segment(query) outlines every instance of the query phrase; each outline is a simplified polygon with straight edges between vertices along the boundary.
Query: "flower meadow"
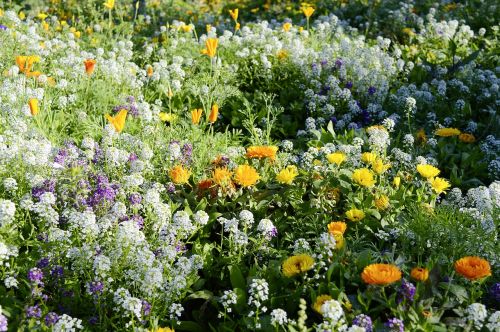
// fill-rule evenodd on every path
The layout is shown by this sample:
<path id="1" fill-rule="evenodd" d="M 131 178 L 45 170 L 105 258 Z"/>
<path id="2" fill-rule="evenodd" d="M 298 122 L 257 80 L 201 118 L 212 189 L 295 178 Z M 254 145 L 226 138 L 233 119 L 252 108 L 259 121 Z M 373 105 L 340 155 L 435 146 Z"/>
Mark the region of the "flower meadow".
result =
<path id="1" fill-rule="evenodd" d="M 500 245 L 498 239 L 500 221 L 499 50 L 498 3 L 494 1 L 314 1 L 306 4 L 293 1 L 27 0 L 0 3 L 0 331 L 350 331 L 500 331 Z"/>

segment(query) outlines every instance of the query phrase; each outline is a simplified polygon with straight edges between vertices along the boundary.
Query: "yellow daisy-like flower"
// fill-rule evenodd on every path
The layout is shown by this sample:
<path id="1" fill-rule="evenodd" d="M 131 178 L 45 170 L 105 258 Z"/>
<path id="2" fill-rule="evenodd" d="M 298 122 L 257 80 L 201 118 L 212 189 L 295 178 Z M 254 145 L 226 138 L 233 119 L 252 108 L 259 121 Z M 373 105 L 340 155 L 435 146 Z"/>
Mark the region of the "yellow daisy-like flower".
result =
<path id="1" fill-rule="evenodd" d="M 160 327 L 154 330 L 150 330 L 150 332 L 175 332 L 175 330 L 171 328 L 167 327 Z"/>
<path id="2" fill-rule="evenodd" d="M 169 175 L 173 183 L 178 184 L 184 184 L 188 182 L 191 175 L 191 171 L 186 168 L 185 169 L 182 165 L 178 165 L 174 167 L 169 171 Z"/>
<path id="3" fill-rule="evenodd" d="M 261 159 L 269 158 L 269 159 L 273 160 L 275 159 L 278 148 L 277 146 L 251 146 L 247 148 L 247 150 L 246 157 L 250 159 L 254 158 Z"/>
<path id="4" fill-rule="evenodd" d="M 343 235 L 345 232 L 347 228 L 347 224 L 344 222 L 338 221 L 340 222 L 332 222 L 327 225 L 329 233 L 333 235 L 338 233 L 339 234 Z"/>
<path id="5" fill-rule="evenodd" d="M 330 300 L 332 300 L 332 297 L 329 295 L 325 294 L 317 297 L 313 305 L 312 306 L 313 310 L 320 314 L 322 314 L 321 308 L 324 303 Z"/>
<path id="6" fill-rule="evenodd" d="M 344 153 L 340 152 L 337 152 L 329 154 L 326 157 L 328 161 L 332 164 L 335 164 L 339 166 L 345 161 L 346 157 L 346 156 Z"/>
<path id="7" fill-rule="evenodd" d="M 238 184 L 243 187 L 250 187 L 256 184 L 256 182 L 261 178 L 256 170 L 256 169 L 251 166 L 247 165 L 239 165 L 236 169 L 234 178 L 237 184 Z"/>
<path id="8" fill-rule="evenodd" d="M 369 164 L 373 163 L 377 158 L 376 154 L 372 152 L 366 152 L 361 155 L 361 160 L 366 163 Z"/>
<path id="9" fill-rule="evenodd" d="M 380 195 L 379 197 L 374 200 L 374 204 L 377 209 L 380 210 L 384 210 L 388 208 L 390 204 L 389 199 L 386 195 Z"/>
<path id="10" fill-rule="evenodd" d="M 354 221 L 359 221 L 365 218 L 365 213 L 361 210 L 354 208 L 346 212 L 346 216 L 349 220 Z"/>
<path id="11" fill-rule="evenodd" d="M 365 168 L 360 168 L 362 169 L 357 169 L 353 172 L 352 177 L 353 180 L 358 184 L 365 187 L 372 187 L 375 183 L 376 182 L 373 176 L 373 174 L 369 169 Z"/>
<path id="12" fill-rule="evenodd" d="M 212 178 L 213 182 L 220 186 L 224 187 L 231 183 L 232 172 L 225 167 L 218 167 L 213 170 Z"/>
<path id="13" fill-rule="evenodd" d="M 427 178 L 432 178 L 437 176 L 438 174 L 439 176 L 440 171 L 439 169 L 431 165 L 425 164 L 418 164 L 416 168 L 418 172 L 422 177 Z"/>
<path id="14" fill-rule="evenodd" d="M 476 141 L 476 137 L 475 139 L 474 135 L 467 133 L 461 133 L 458 137 L 461 142 L 468 143 L 473 143 Z"/>
<path id="15" fill-rule="evenodd" d="M 453 128 L 441 128 L 435 131 L 435 135 L 442 137 L 444 137 L 457 136 L 461 134 L 461 132 L 459 129 Z"/>
<path id="16" fill-rule="evenodd" d="M 310 256 L 306 254 L 302 254 L 300 255 L 292 256 L 288 258 L 283 262 L 282 266 L 282 270 L 283 274 L 287 277 L 293 277 L 300 274 L 308 271 L 312 269 L 314 265 L 314 259 Z"/>
<path id="17" fill-rule="evenodd" d="M 446 179 L 438 177 L 433 178 L 429 179 L 429 181 L 431 185 L 433 190 L 438 194 L 440 194 L 444 192 L 448 189 L 449 189 L 451 185 Z"/>
<path id="18" fill-rule="evenodd" d="M 276 177 L 276 179 L 279 183 L 291 185 L 293 181 L 299 174 L 296 166 L 292 165 L 289 165 L 284 169 L 279 172 Z"/>
<path id="19" fill-rule="evenodd" d="M 382 174 L 386 171 L 391 167 L 391 165 L 390 163 L 384 164 L 383 160 L 379 158 L 377 158 L 372 164 L 372 169 L 378 174 Z"/>
<path id="20" fill-rule="evenodd" d="M 401 178 L 398 176 L 397 176 L 393 178 L 393 184 L 397 189 L 400 185 Z"/>

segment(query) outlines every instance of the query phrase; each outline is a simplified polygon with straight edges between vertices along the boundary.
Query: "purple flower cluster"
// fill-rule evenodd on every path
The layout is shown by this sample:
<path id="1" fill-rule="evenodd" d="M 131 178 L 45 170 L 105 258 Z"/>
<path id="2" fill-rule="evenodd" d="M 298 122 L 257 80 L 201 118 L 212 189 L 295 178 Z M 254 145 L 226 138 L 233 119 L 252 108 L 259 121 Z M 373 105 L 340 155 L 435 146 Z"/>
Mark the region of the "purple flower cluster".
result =
<path id="1" fill-rule="evenodd" d="M 59 320 L 59 316 L 54 312 L 49 312 L 45 317 L 44 321 L 46 326 L 49 327 L 55 324 Z"/>
<path id="2" fill-rule="evenodd" d="M 93 281 L 88 283 L 87 284 L 87 293 L 92 296 L 97 297 L 103 292 L 104 288 L 104 284 L 100 281 Z"/>
<path id="3" fill-rule="evenodd" d="M 364 328 L 366 332 L 372 332 L 373 326 L 373 325 L 372 321 L 370 317 L 364 314 L 358 314 L 353 320 L 352 324 L 360 327 Z"/>
<path id="4" fill-rule="evenodd" d="M 126 104 L 118 105 L 113 108 L 114 113 L 115 112 L 119 112 L 121 110 L 127 110 L 130 115 L 134 117 L 138 117 L 140 113 L 138 108 L 134 97 L 129 95 L 126 99 Z"/>
<path id="5" fill-rule="evenodd" d="M 32 188 L 32 197 L 37 200 L 40 200 L 41 197 L 44 193 L 49 192 L 54 193 L 55 191 L 56 181 L 53 179 L 49 179 L 44 181 L 42 185 L 38 186 Z"/>
<path id="6" fill-rule="evenodd" d="M 404 322 L 401 320 L 397 318 L 390 318 L 385 324 L 385 326 L 389 328 L 391 332 L 404 332 Z"/>
<path id="7" fill-rule="evenodd" d="M 116 195 L 116 191 L 119 187 L 115 184 L 111 184 L 106 176 L 102 175 L 98 175 L 96 179 L 96 188 L 92 195 L 88 199 L 88 205 L 94 207 L 103 203 L 110 203 L 114 202 Z"/>
<path id="8" fill-rule="evenodd" d="M 44 275 L 42 270 L 36 267 L 34 267 L 28 271 L 28 277 L 29 281 L 35 284 L 42 284 L 42 280 L 44 276 Z"/>
<path id="9" fill-rule="evenodd" d="M 2 314 L 0 312 L 0 331 L 2 332 L 7 331 L 8 327 L 8 321 L 6 317 Z"/>
<path id="10" fill-rule="evenodd" d="M 405 300 L 409 302 L 412 302 L 414 298 L 416 290 L 416 288 L 412 283 L 407 281 L 403 278 L 402 283 L 400 288 L 398 291 L 398 295 L 397 302 L 400 303 L 404 301 Z"/>
<path id="11" fill-rule="evenodd" d="M 40 318 L 42 314 L 41 308 L 37 305 L 33 305 L 35 306 L 30 306 L 26 308 L 26 317 L 29 318 Z"/>

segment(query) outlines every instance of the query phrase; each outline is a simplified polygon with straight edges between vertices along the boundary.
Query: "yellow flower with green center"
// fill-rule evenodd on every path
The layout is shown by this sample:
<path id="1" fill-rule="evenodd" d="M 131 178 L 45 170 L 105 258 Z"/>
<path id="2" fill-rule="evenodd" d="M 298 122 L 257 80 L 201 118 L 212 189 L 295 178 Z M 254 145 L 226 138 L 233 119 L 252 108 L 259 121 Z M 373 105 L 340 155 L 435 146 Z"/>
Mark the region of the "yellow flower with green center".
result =
<path id="1" fill-rule="evenodd" d="M 439 177 L 437 177 L 429 179 L 429 181 L 431 185 L 433 190 L 438 194 L 440 194 L 446 191 L 451 185 L 447 180 Z"/>
<path id="2" fill-rule="evenodd" d="M 427 178 L 432 178 L 437 176 L 438 174 L 439 176 L 440 171 L 439 169 L 431 165 L 425 164 L 418 164 L 416 168 L 418 172 L 422 177 Z"/>
<path id="3" fill-rule="evenodd" d="M 346 216 L 349 220 L 354 221 L 359 221 L 365 218 L 365 213 L 361 210 L 354 208 L 346 212 Z"/>
<path id="4" fill-rule="evenodd" d="M 345 161 L 346 157 L 346 156 L 344 153 L 340 152 L 337 152 L 329 154 L 326 157 L 328 161 L 332 164 L 335 164 L 339 166 Z"/>
<path id="5" fill-rule="evenodd" d="M 287 277 L 293 277 L 308 271 L 312 269 L 314 265 L 314 259 L 310 256 L 306 254 L 302 254 L 300 255 L 292 256 L 288 258 L 283 262 L 282 266 L 282 270 L 283 274 Z"/>
<path id="6" fill-rule="evenodd" d="M 299 174 L 296 166 L 292 165 L 289 165 L 284 169 L 279 172 L 276 177 L 276 179 L 279 183 L 291 185 L 293 181 Z"/>
<path id="7" fill-rule="evenodd" d="M 457 136 L 461 134 L 461 132 L 459 129 L 453 128 L 441 128 L 435 131 L 435 135 L 442 137 L 444 137 Z"/>
<path id="8" fill-rule="evenodd" d="M 360 168 L 362 169 L 357 169 L 353 172 L 352 177 L 352 178 L 355 182 L 361 186 L 368 187 L 372 187 L 375 183 L 376 182 L 373 176 L 373 174 L 369 169 L 365 168 Z"/>

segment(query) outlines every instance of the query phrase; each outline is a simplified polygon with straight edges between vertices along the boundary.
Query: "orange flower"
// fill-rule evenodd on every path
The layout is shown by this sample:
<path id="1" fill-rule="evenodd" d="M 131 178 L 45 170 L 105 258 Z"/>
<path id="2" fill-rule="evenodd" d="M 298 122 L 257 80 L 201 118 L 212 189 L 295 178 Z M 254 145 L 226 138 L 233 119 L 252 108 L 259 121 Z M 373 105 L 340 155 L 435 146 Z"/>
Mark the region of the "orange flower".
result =
<path id="1" fill-rule="evenodd" d="M 205 54 L 209 56 L 211 58 L 215 57 L 217 50 L 218 43 L 218 39 L 216 38 L 208 38 L 205 43 L 206 47 L 204 51 L 206 52 Z"/>
<path id="2" fill-rule="evenodd" d="M 203 110 L 201 109 L 193 109 L 191 112 L 191 118 L 192 122 L 194 125 L 198 125 L 200 121 Z"/>
<path id="3" fill-rule="evenodd" d="M 250 159 L 255 158 L 259 159 L 263 159 L 268 158 L 272 160 L 275 160 L 276 154 L 278 150 L 278 146 L 252 146 L 247 148 L 247 150 L 246 157 Z"/>
<path id="4" fill-rule="evenodd" d="M 212 176 L 213 182 L 222 187 L 224 187 L 229 184 L 231 183 L 232 172 L 225 167 L 218 167 L 214 169 Z"/>
<path id="5" fill-rule="evenodd" d="M 468 143 L 473 143 L 476 141 L 476 137 L 475 139 L 474 135 L 467 133 L 461 133 L 458 137 L 461 142 Z"/>
<path id="6" fill-rule="evenodd" d="M 491 275 L 491 268 L 489 262 L 486 260 L 476 256 L 468 256 L 460 259 L 455 262 L 454 266 L 457 273 L 470 280 L 475 280 L 484 278 Z"/>
<path id="7" fill-rule="evenodd" d="M 313 7 L 309 6 L 305 7 L 304 8 L 303 6 L 302 11 L 308 20 L 311 17 L 315 10 Z"/>
<path id="8" fill-rule="evenodd" d="M 329 233 L 333 235 L 338 234 L 344 234 L 347 228 L 347 224 L 344 222 L 338 221 L 340 222 L 332 222 L 327 225 Z"/>
<path id="9" fill-rule="evenodd" d="M 260 178 L 260 177 L 256 170 L 252 166 L 246 165 L 240 165 L 236 168 L 235 173 L 235 179 L 236 183 L 243 187 L 250 187 L 254 185 Z"/>
<path id="10" fill-rule="evenodd" d="M 112 124 L 115 129 L 116 132 L 120 133 L 124 128 L 126 119 L 128 112 L 127 110 L 123 109 L 122 108 L 114 117 L 109 115 L 109 114 L 106 115 L 106 119 Z"/>
<path id="11" fill-rule="evenodd" d="M 387 285 L 395 282 L 400 280 L 402 275 L 400 270 L 397 266 L 390 264 L 372 264 L 367 266 L 366 266 L 361 274 L 361 277 L 364 282 L 371 285 Z"/>
<path id="12" fill-rule="evenodd" d="M 95 68 L 96 60 L 92 59 L 88 59 L 84 61 L 85 69 L 85 71 L 87 75 L 91 75 L 94 72 Z"/>
<path id="13" fill-rule="evenodd" d="M 28 102 L 31 114 L 33 115 L 31 116 L 36 116 L 38 113 L 39 112 L 38 99 L 34 98 L 30 98 Z"/>
<path id="14" fill-rule="evenodd" d="M 237 8 L 233 10 L 229 10 L 229 13 L 232 19 L 236 22 L 238 19 L 239 9 Z"/>
<path id="15" fill-rule="evenodd" d="M 416 267 L 412 269 L 410 275 L 414 280 L 424 282 L 429 278 L 429 271 L 425 268 L 420 267 Z"/>
<path id="16" fill-rule="evenodd" d="M 210 189 L 214 184 L 212 180 L 210 179 L 204 179 L 199 182 L 197 186 L 198 186 L 198 190 L 202 191 Z"/>
<path id="17" fill-rule="evenodd" d="M 38 63 L 40 61 L 40 57 L 32 55 L 33 56 L 16 56 L 16 63 L 19 68 L 20 72 L 27 73 L 31 71 L 34 64 L 34 63 Z"/>
<path id="18" fill-rule="evenodd" d="M 153 75 L 154 71 L 152 66 L 148 65 L 146 71 L 148 77 L 151 77 Z"/>
<path id="19" fill-rule="evenodd" d="M 191 175 L 191 172 L 187 169 L 182 166 L 182 165 L 178 165 L 174 167 L 169 171 L 169 175 L 173 183 L 178 184 L 184 184 L 188 182 Z"/>
<path id="20" fill-rule="evenodd" d="M 212 106 L 210 115 L 209 116 L 209 121 L 210 123 L 214 123 L 217 120 L 219 109 L 218 105 L 214 103 Z"/>

